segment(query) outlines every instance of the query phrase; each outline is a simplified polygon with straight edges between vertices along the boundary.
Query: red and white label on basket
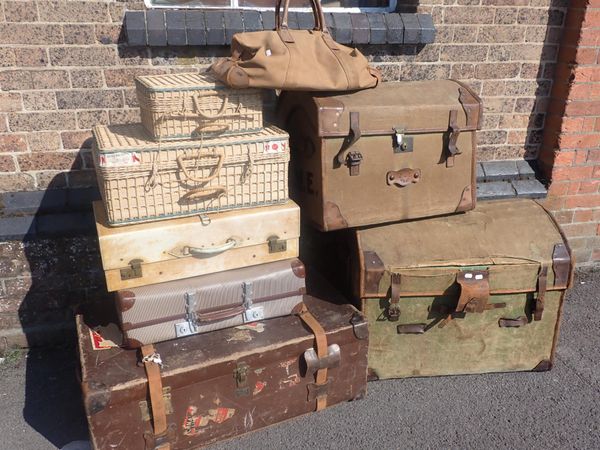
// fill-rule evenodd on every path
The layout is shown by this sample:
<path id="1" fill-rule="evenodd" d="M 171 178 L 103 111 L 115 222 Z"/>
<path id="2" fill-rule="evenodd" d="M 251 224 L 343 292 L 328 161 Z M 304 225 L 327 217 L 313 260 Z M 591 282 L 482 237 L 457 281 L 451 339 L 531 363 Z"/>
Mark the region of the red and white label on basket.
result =
<path id="1" fill-rule="evenodd" d="M 276 141 L 266 142 L 264 145 L 264 153 L 271 154 L 284 153 L 287 149 L 287 145 L 288 145 L 286 141 L 282 140 L 283 141 Z"/>
<path id="2" fill-rule="evenodd" d="M 135 166 L 141 164 L 141 158 L 139 152 L 119 152 L 117 153 L 111 153 L 101 154 L 99 157 L 99 167 L 114 167 Z"/>

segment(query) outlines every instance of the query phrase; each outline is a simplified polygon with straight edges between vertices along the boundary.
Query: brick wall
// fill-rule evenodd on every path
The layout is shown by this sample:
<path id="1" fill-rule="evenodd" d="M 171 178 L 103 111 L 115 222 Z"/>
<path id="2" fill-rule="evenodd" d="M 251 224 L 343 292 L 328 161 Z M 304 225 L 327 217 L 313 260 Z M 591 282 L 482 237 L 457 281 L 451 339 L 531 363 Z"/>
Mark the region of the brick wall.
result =
<path id="1" fill-rule="evenodd" d="M 600 0 L 572 0 L 566 20 L 564 35 L 561 45 L 540 157 L 540 162 L 548 178 L 552 180 L 546 205 L 560 222 L 580 265 L 597 264 L 600 259 L 600 70 L 598 64 L 599 59 L 600 19 Z"/>
<path id="2" fill-rule="evenodd" d="M 137 74 L 200 70 L 216 56 L 227 54 L 227 48 L 131 48 L 121 44 L 123 11 L 143 8 L 142 1 L 56 1 L 0 0 L 0 192 L 79 189 L 96 184 L 90 157 L 90 127 L 96 123 L 125 123 L 139 119 L 132 79 Z M 453 77 L 465 81 L 481 93 L 486 106 L 484 128 L 480 134 L 479 160 L 536 158 L 539 153 L 568 0 L 398 0 L 402 10 L 432 13 L 437 30 L 436 43 L 425 46 L 365 46 L 362 51 L 381 68 L 387 80 L 429 79 Z M 0 241 L 0 346 L 23 342 L 23 326 L 31 343 L 46 330 L 67 323 L 73 308 L 105 296 L 93 230 L 76 229 L 62 237 L 33 233 L 24 242 L 20 239 Z M 568 173 L 557 169 L 548 204 L 567 227 L 583 263 L 598 258 L 596 231 L 597 217 L 594 191 L 594 153 L 574 150 L 584 145 L 593 146 L 595 134 L 582 131 L 597 127 L 581 116 L 569 126 L 586 138 L 580 142 L 556 118 L 551 126 L 561 125 L 560 154 L 556 166 L 570 167 Z M 39 223 L 31 227 L 37 231 L 43 226 L 55 233 L 60 221 L 38 210 Z M 548 177 L 553 178 L 551 168 L 555 144 L 543 147 Z M 586 53 L 587 64 L 596 63 L 592 55 Z M 595 77 L 593 73 L 582 71 L 579 77 Z M 68 227 L 79 220 L 72 218 L 64 222 Z M 593 32 L 586 42 L 593 46 Z M 6 211 L 0 204 L 0 220 Z M 577 184 L 566 182 L 578 176 Z M 567 71 L 561 64 L 559 74 Z"/>

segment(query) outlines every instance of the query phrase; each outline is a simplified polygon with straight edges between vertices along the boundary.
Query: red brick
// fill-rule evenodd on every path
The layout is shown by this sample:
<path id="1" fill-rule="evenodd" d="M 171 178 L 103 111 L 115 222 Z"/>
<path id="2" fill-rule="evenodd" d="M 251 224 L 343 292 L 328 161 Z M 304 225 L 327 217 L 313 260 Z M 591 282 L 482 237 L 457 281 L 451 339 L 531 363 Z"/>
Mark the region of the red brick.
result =
<path id="1" fill-rule="evenodd" d="M 593 151 L 589 151 L 587 155 L 587 161 L 585 162 L 600 162 L 600 150 L 591 150 Z"/>
<path id="2" fill-rule="evenodd" d="M 593 220 L 593 210 L 575 210 L 572 215 L 572 222 L 577 223 L 584 222 L 588 222 Z"/>
<path id="3" fill-rule="evenodd" d="M 567 103 L 565 110 L 565 115 L 570 116 L 600 116 L 600 101 L 575 101 Z"/>
<path id="4" fill-rule="evenodd" d="M 576 118 L 566 117 L 562 120 L 561 129 L 562 132 L 578 132 L 582 130 L 585 118 Z M 549 127 L 558 128 L 554 122 L 555 120 L 559 121 L 561 120 L 560 116 L 552 116 L 552 118 L 548 117 L 546 119 L 546 126 Z"/>
<path id="5" fill-rule="evenodd" d="M 77 152 L 38 152 L 40 153 L 24 154 L 18 156 L 19 167 L 24 171 L 53 170 L 61 170 L 76 169 L 81 167 L 81 160 Z"/>
<path id="6" fill-rule="evenodd" d="M 574 215 L 574 211 L 570 210 L 565 210 L 567 211 L 558 211 L 553 214 L 554 217 L 557 222 L 562 225 L 562 224 L 566 224 L 574 222 L 573 221 Z"/>
<path id="7" fill-rule="evenodd" d="M 70 131 L 61 133 L 62 140 L 64 149 L 74 149 L 91 148 L 92 142 L 92 135 L 90 131 Z"/>
<path id="8" fill-rule="evenodd" d="M 15 172 L 16 168 L 14 158 L 10 155 L 0 155 L 0 172 Z"/>
<path id="9" fill-rule="evenodd" d="M 17 134 L 11 133 L 12 134 L 0 135 L 0 153 L 13 152 L 27 152 L 27 143 L 24 135 Z"/>
<path id="10" fill-rule="evenodd" d="M 575 166 L 579 166 L 584 164 L 587 162 L 587 158 L 589 151 L 587 150 L 577 150 L 575 159 L 574 164 Z"/>
<path id="11" fill-rule="evenodd" d="M 600 259 L 600 249 L 594 249 L 592 253 L 592 260 L 595 261 L 599 261 Z"/>
<path id="12" fill-rule="evenodd" d="M 567 237 L 593 236 L 597 234 L 598 225 L 594 223 L 574 223 L 572 224 L 564 224 L 562 227 L 563 231 Z"/>
<path id="13" fill-rule="evenodd" d="M 594 180 L 590 181 L 585 181 L 581 182 L 578 190 L 578 194 L 586 194 L 597 193 L 599 189 L 600 185 L 600 180 Z"/>
<path id="14" fill-rule="evenodd" d="M 559 139 L 559 145 L 561 149 L 566 149 L 571 148 L 575 149 L 586 148 L 597 148 L 600 144 L 600 134 L 585 134 L 577 135 L 563 134 Z"/>
<path id="15" fill-rule="evenodd" d="M 571 182 L 569 185 L 567 193 L 567 195 L 574 195 L 578 193 L 580 186 L 580 182 Z"/>
<path id="16" fill-rule="evenodd" d="M 558 197 L 563 196 L 567 194 L 568 188 L 570 183 L 568 182 L 559 182 L 553 181 L 550 185 L 548 189 L 548 195 L 554 197 Z"/>
<path id="17" fill-rule="evenodd" d="M 600 207 L 600 195 L 594 194 L 587 195 L 578 195 L 567 197 L 564 204 L 567 209 L 580 208 L 593 208 Z"/>
<path id="18" fill-rule="evenodd" d="M 574 160 L 575 156 L 575 152 L 571 151 L 560 151 L 555 154 L 554 161 L 554 166 L 556 167 L 571 166 Z"/>
<path id="19" fill-rule="evenodd" d="M 589 179 L 592 175 L 593 170 L 593 166 L 585 166 L 583 167 L 564 167 L 558 168 L 553 171 L 553 181 L 568 181 Z"/>

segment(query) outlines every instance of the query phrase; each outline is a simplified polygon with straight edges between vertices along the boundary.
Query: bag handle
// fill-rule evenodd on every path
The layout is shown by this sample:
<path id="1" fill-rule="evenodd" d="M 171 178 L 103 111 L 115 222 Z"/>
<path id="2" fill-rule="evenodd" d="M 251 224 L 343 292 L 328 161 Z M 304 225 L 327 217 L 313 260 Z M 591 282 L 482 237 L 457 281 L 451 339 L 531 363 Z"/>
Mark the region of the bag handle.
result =
<path id="1" fill-rule="evenodd" d="M 193 189 L 188 192 L 181 197 L 181 200 L 185 202 L 196 202 L 205 201 L 210 199 L 214 199 L 218 198 L 227 193 L 227 189 L 223 186 L 215 186 L 213 187 L 206 187 Z"/>
<path id="2" fill-rule="evenodd" d="M 198 97 L 201 95 L 192 95 L 192 101 L 194 106 L 196 110 L 196 115 L 203 119 L 208 120 L 214 120 L 219 118 L 223 116 L 226 112 L 227 107 L 229 103 L 228 97 L 226 95 L 224 98 L 221 107 L 218 112 L 213 115 L 206 114 L 202 112 L 200 106 Z"/>
<path id="3" fill-rule="evenodd" d="M 181 155 L 177 157 L 177 162 L 180 169 L 183 173 L 186 178 L 192 181 L 199 183 L 205 183 L 217 177 L 223 165 L 224 159 L 224 154 L 221 150 L 213 153 L 205 152 L 207 153 L 201 153 L 196 156 Z M 184 161 L 189 160 L 197 160 L 203 158 L 207 158 L 209 157 L 217 157 L 218 159 L 217 165 L 211 174 L 207 177 L 195 177 L 191 175 L 184 165 Z"/>
<path id="4" fill-rule="evenodd" d="M 290 43 L 295 42 L 289 30 L 288 24 L 289 0 L 278 0 L 276 2 L 275 19 L 276 25 L 275 29 L 284 41 Z M 336 50 L 337 47 L 331 36 L 326 24 L 320 0 L 310 0 L 311 7 L 313 11 L 315 24 L 314 31 L 321 31 L 324 35 L 324 39 L 326 43 L 332 50 Z M 283 2 L 283 16 L 281 16 L 281 4 Z"/>
<path id="5" fill-rule="evenodd" d="M 241 315 L 246 309 L 244 304 L 223 310 L 203 313 L 196 313 L 196 317 L 199 324 L 207 323 L 229 319 Z"/>

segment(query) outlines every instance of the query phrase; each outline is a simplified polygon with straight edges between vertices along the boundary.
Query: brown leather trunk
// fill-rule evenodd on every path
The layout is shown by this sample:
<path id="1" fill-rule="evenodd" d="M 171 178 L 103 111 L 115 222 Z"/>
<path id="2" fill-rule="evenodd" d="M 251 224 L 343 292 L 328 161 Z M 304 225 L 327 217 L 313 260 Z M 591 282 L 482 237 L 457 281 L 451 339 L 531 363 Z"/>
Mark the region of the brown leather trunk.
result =
<path id="1" fill-rule="evenodd" d="M 78 329 L 84 403 L 94 449 L 125 448 L 129 450 L 157 448 L 186 449 L 195 448 L 262 428 L 316 410 L 315 394 L 326 395 L 326 406 L 363 397 L 366 390 L 367 352 L 368 340 L 367 325 L 362 314 L 349 305 L 337 305 L 306 296 L 306 305 L 325 331 L 329 348 L 338 344 L 340 357 L 336 365 L 332 360 L 322 362 L 330 365 L 327 372 L 328 382 L 325 389 L 315 392 L 314 361 L 304 354 L 315 346 L 315 337 L 297 316 L 283 317 L 157 344 L 155 349 L 162 359 L 161 378 L 167 431 L 162 440 L 156 439 L 153 433 L 153 417 L 147 376 L 138 351 L 115 348 L 96 350 L 92 348 L 89 329 L 78 315 Z"/>
<path id="2" fill-rule="evenodd" d="M 475 205 L 475 170 L 476 131 L 480 126 L 482 107 L 480 98 L 466 86 L 451 80 L 417 82 L 384 83 L 374 89 L 345 94 L 285 92 L 280 96 L 278 115 L 280 125 L 290 133 L 291 163 L 291 196 L 302 208 L 303 217 L 323 231 L 433 216 L 471 210 Z"/>

